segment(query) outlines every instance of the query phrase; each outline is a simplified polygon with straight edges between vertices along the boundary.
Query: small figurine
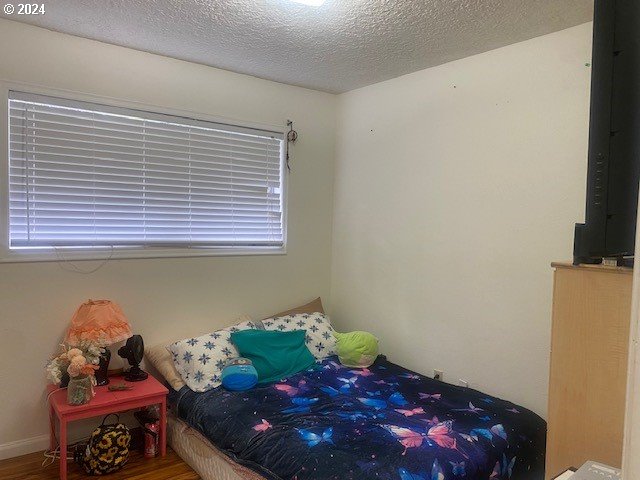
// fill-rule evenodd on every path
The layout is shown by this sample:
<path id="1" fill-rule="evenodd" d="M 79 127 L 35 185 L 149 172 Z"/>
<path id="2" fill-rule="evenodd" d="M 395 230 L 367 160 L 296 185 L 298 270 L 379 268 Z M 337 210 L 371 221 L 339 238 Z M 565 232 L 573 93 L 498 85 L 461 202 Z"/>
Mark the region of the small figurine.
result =
<path id="1" fill-rule="evenodd" d="M 109 384 L 108 389 L 110 391 L 127 391 L 132 389 L 133 387 L 123 382 L 122 383 L 116 384 Z"/>

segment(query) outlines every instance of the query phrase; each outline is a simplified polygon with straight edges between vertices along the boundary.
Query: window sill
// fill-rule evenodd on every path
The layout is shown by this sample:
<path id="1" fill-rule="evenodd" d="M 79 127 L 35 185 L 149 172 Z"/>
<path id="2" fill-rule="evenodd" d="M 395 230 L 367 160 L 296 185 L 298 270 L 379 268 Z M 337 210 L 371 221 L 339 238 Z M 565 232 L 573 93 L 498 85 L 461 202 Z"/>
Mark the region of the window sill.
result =
<path id="1" fill-rule="evenodd" d="M 5 250 L 0 257 L 0 264 L 5 263 L 59 262 L 72 261 L 100 261 L 134 259 L 186 258 L 225 256 L 251 256 L 274 255 L 287 255 L 286 247 L 226 248 L 161 248 L 157 247 L 123 248 L 106 249 L 102 248 L 89 251 L 74 249 L 40 249 L 36 251 L 32 250 Z"/>

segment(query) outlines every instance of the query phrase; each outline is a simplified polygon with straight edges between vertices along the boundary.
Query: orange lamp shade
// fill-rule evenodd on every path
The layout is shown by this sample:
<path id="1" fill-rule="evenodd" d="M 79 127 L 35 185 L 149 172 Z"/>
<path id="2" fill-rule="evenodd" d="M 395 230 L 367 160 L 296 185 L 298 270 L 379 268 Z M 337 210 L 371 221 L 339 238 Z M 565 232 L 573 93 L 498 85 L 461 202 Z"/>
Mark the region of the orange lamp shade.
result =
<path id="1" fill-rule="evenodd" d="M 66 342 L 70 345 L 77 345 L 83 340 L 103 343 L 105 345 L 110 345 L 127 339 L 133 335 L 128 321 L 121 308 L 115 303 L 108 300 L 90 300 L 80 305 L 72 318 L 70 327 L 66 336 Z"/>

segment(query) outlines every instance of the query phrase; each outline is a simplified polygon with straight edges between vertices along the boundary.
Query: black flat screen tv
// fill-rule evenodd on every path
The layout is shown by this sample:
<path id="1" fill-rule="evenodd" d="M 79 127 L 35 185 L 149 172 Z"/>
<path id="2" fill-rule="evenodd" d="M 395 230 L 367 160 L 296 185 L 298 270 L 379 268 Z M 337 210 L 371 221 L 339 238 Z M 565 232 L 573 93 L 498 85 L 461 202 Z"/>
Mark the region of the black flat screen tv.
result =
<path id="1" fill-rule="evenodd" d="M 574 243 L 574 263 L 600 263 L 604 257 L 618 258 L 621 263 L 633 256 L 634 251 L 640 174 L 640 0 L 596 0 L 595 4 L 588 164 L 586 210 L 585 224 L 576 224 Z"/>

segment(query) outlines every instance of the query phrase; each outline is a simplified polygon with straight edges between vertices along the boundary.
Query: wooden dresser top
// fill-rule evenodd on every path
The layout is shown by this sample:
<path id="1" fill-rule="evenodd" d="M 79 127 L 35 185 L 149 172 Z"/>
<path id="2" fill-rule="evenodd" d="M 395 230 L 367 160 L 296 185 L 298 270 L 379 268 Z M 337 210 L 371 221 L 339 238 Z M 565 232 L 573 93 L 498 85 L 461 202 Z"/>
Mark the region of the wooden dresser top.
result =
<path id="1" fill-rule="evenodd" d="M 612 273 L 624 273 L 632 275 L 633 273 L 633 269 L 628 267 L 617 267 L 601 265 L 596 265 L 582 264 L 577 266 L 572 264 L 569 260 L 565 262 L 552 262 L 551 266 L 556 269 L 561 268 L 581 270 L 594 270 L 599 272 Z"/>

